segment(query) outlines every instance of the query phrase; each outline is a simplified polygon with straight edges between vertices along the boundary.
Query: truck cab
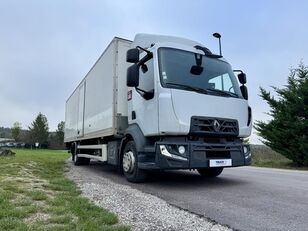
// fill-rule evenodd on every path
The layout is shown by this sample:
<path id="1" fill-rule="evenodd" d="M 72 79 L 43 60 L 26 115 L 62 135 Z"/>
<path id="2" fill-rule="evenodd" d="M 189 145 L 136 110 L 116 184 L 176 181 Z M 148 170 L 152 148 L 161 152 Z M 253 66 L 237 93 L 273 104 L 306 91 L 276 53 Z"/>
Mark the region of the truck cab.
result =
<path id="1" fill-rule="evenodd" d="M 140 155 L 138 159 L 140 168 L 147 169 L 197 169 L 203 175 L 214 175 L 221 171 L 223 167 L 231 167 L 249 165 L 251 161 L 249 145 L 243 144 L 243 139 L 251 134 L 252 125 L 251 111 L 247 99 L 247 90 L 243 80 L 243 72 L 239 76 L 242 85 L 241 88 L 230 64 L 223 57 L 214 54 L 200 44 L 190 40 L 167 36 L 155 36 L 140 34 L 135 39 L 131 47 L 139 47 L 128 50 L 127 57 L 128 61 L 134 63 L 128 70 L 127 74 L 128 94 L 128 133 L 135 137 L 144 137 L 133 139 Z M 245 88 L 246 92 L 240 91 Z"/>

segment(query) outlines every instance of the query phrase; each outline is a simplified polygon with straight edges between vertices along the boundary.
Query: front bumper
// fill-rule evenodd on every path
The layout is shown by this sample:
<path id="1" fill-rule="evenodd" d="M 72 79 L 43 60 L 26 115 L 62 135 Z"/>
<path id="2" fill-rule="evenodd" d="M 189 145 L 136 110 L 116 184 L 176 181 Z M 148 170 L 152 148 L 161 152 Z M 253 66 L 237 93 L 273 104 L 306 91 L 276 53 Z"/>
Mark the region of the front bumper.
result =
<path id="1" fill-rule="evenodd" d="M 231 165 L 226 167 L 232 167 L 250 165 L 251 163 L 251 157 L 250 146 L 239 142 L 216 143 L 212 143 L 196 142 L 193 141 L 189 142 L 156 142 L 155 163 L 155 168 L 162 169 L 189 169 L 206 168 L 210 167 L 210 160 L 231 160 Z M 180 154 L 177 150 L 181 145 L 186 150 L 184 154 Z"/>

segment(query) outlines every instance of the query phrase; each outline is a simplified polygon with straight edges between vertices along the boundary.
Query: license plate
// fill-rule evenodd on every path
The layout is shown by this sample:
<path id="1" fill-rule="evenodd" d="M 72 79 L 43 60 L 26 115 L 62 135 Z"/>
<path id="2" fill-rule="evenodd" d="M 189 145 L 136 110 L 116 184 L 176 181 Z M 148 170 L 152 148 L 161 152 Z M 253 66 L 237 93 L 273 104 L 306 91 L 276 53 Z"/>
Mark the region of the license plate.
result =
<path id="1" fill-rule="evenodd" d="M 211 167 L 219 167 L 232 166 L 232 159 L 217 159 L 215 160 L 210 160 L 209 165 Z"/>

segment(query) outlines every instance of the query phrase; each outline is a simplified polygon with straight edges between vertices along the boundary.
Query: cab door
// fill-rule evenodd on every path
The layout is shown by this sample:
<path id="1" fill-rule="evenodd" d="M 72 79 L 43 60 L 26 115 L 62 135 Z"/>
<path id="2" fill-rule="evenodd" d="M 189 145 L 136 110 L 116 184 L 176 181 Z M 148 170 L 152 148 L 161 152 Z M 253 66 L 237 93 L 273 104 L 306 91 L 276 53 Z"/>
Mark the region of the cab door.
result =
<path id="1" fill-rule="evenodd" d="M 142 98 L 142 92 L 139 91 L 133 88 L 128 88 L 128 114 L 129 124 L 137 124 L 140 128 L 144 135 L 147 136 L 156 135 L 158 132 L 158 111 L 157 94 L 155 91 L 155 86 L 154 63 L 155 58 L 151 58 L 153 59 L 148 60 L 144 65 L 140 66 L 139 77 L 139 84 L 138 88 L 148 92 L 150 91 L 154 91 L 153 98 L 149 99 Z M 140 58 L 144 57 L 140 54 Z"/>

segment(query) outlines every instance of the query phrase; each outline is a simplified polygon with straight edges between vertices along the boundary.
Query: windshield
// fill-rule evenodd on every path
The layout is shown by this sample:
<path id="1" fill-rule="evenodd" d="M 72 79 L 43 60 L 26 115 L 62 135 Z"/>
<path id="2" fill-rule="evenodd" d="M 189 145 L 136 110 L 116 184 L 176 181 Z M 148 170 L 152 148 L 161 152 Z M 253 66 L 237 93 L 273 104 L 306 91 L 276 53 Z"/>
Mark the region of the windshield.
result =
<path id="1" fill-rule="evenodd" d="M 221 96 L 242 97 L 240 91 L 236 78 L 229 64 L 216 58 L 213 58 L 187 51 L 171 48 L 160 48 L 158 52 L 159 54 L 159 62 L 161 83 L 163 87 L 174 88 L 186 90 L 194 90 L 201 93 L 219 95 Z"/>

